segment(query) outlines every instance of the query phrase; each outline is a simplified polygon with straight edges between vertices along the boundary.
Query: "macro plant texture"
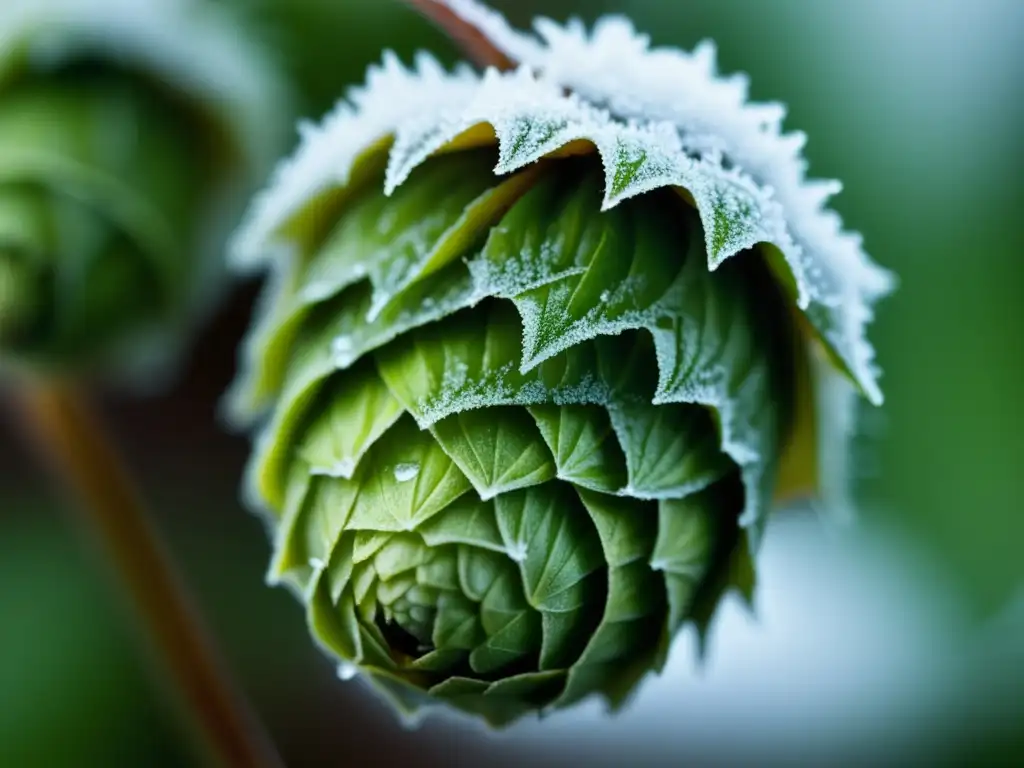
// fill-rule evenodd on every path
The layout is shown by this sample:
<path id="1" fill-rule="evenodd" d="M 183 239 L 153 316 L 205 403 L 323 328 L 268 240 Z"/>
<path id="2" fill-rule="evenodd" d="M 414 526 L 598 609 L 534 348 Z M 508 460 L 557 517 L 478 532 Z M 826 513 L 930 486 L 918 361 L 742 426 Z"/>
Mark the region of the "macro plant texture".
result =
<path id="1" fill-rule="evenodd" d="M 0 367 L 59 373 L 133 372 L 169 362 L 216 293 L 222 271 L 217 254 L 234 205 L 268 164 L 276 149 L 282 116 L 273 111 L 281 96 L 274 75 L 257 49 L 242 41 L 236 20 L 196 0 L 5 0 L 0 7 Z"/>
<path id="2" fill-rule="evenodd" d="M 652 48 L 624 17 L 603 18 L 594 29 L 539 20 L 532 35 L 511 30 L 499 15 L 473 2 L 449 0 L 443 6 L 515 67 L 446 71 L 427 54 L 408 69 L 390 55 L 318 125 L 303 125 L 301 146 L 255 203 L 232 251 L 237 268 L 271 270 L 265 305 L 244 352 L 246 368 L 229 402 L 236 420 L 259 430 L 248 482 L 252 504 L 266 516 L 276 548 L 269 580 L 289 585 L 305 604 L 312 633 L 347 673 L 356 669 L 407 713 L 440 701 L 499 725 L 599 694 L 618 708 L 646 674 L 663 666 L 674 635 L 690 622 L 703 634 L 725 592 L 753 595 L 755 553 L 773 503 L 821 497 L 831 511 L 846 511 L 845 447 L 857 392 L 880 404 L 873 353 L 864 336 L 873 303 L 893 286 L 825 203 L 839 185 L 806 180 L 801 134 L 784 134 L 780 104 L 748 104 L 746 78 L 718 76 L 710 43 L 692 52 Z"/>

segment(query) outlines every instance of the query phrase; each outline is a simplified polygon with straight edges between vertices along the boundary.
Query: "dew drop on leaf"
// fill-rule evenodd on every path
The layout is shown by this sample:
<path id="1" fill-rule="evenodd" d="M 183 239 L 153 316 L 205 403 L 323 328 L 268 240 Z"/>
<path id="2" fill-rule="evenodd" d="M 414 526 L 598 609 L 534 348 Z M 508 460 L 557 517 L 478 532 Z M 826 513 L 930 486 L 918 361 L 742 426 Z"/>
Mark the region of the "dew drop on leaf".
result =
<path id="1" fill-rule="evenodd" d="M 417 463 L 402 463 L 395 466 L 394 471 L 395 480 L 401 483 L 408 482 L 416 478 L 420 471 L 420 465 Z"/>

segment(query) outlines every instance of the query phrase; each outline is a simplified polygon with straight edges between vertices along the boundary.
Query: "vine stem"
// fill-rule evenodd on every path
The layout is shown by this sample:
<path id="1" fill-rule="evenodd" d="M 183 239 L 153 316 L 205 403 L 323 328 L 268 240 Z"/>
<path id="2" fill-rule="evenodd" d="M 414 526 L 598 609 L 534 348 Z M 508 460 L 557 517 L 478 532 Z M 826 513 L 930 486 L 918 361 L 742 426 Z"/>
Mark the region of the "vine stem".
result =
<path id="1" fill-rule="evenodd" d="M 516 63 L 492 43 L 481 30 L 466 21 L 453 11 L 445 0 L 404 0 L 407 4 L 431 21 L 459 46 L 466 56 L 480 67 L 494 67 L 503 71 L 514 69 Z"/>
<path id="2" fill-rule="evenodd" d="M 86 525 L 99 540 L 111 562 L 115 576 L 123 583 L 137 618 L 163 668 L 166 681 L 177 693 L 211 756 L 220 765 L 243 768 L 275 768 L 283 765 L 254 713 L 231 680 L 160 539 L 151 524 L 128 473 L 85 398 L 73 386 L 55 382 L 27 381 L 17 391 L 23 417 L 35 441 L 57 474 L 80 501 L 79 507 Z"/>

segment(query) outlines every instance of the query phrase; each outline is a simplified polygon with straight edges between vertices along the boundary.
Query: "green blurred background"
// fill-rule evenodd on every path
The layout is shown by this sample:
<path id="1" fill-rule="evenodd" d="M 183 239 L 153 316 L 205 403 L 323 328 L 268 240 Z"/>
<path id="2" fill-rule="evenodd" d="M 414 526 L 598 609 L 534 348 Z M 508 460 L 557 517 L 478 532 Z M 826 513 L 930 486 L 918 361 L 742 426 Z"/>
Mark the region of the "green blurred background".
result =
<path id="1" fill-rule="evenodd" d="M 874 334 L 885 371 L 885 410 L 865 414 L 858 446 L 862 522 L 855 531 L 825 532 L 798 513 L 782 516 L 768 535 L 759 622 L 730 605 L 714 635 L 711 663 L 701 674 L 682 661 L 644 692 L 628 716 L 609 724 L 596 707 L 494 738 L 464 724 L 437 718 L 409 731 L 357 683 L 342 683 L 308 640 L 301 612 L 290 596 L 262 584 L 268 549 L 260 523 L 239 505 L 237 489 L 248 446 L 217 423 L 217 400 L 231 378 L 256 287 L 242 285 L 203 337 L 185 375 L 166 397 L 147 400 L 110 398 L 104 407 L 152 499 L 160 523 L 231 660 L 291 765 L 722 764 L 1024 764 L 1024 470 L 1024 344 L 1024 249 L 1022 164 L 1024 4 L 1017 0 L 860 0 L 850 3 L 803 0 L 627 0 L 524 2 L 494 2 L 521 25 L 538 11 L 559 18 L 625 11 L 659 43 L 690 47 L 705 36 L 718 41 L 722 70 L 751 72 L 753 97 L 787 101 L 790 127 L 807 131 L 812 174 L 845 181 L 836 205 L 850 226 L 864 232 L 869 252 L 901 276 L 901 291 L 881 308 Z M 190 765 L 196 762 L 171 710 L 150 678 L 101 563 L 17 438 L 16 413 L 0 423 L 0 766 Z M 386 46 L 405 56 L 424 46 L 455 60 L 444 38 L 394 0 L 232 0 L 246 7 L 300 90 L 303 115 L 318 117 Z"/>

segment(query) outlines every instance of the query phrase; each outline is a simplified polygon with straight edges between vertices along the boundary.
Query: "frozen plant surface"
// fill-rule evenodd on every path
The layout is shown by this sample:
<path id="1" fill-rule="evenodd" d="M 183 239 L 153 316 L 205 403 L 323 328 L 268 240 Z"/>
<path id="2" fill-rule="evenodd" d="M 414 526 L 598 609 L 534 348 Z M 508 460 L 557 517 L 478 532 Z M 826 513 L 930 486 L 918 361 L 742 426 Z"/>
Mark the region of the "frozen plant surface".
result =
<path id="1" fill-rule="evenodd" d="M 825 204 L 839 184 L 807 181 L 800 134 L 783 134 L 781 105 L 747 103 L 745 77 L 719 78 L 709 43 L 692 53 L 655 48 L 622 17 L 603 18 L 594 29 L 539 20 L 532 35 L 512 30 L 499 15 L 471 1 L 440 3 L 483 35 L 518 68 L 447 71 L 425 53 L 408 69 L 391 54 L 320 123 L 303 125 L 301 145 L 255 202 L 233 245 L 238 268 L 269 268 L 273 276 L 261 316 L 245 348 L 247 368 L 230 401 L 241 423 L 263 422 L 250 470 L 248 495 L 270 522 L 277 552 L 269 578 L 290 584 L 306 604 L 316 640 L 346 664 L 354 664 L 405 710 L 441 701 L 501 724 L 598 694 L 619 707 L 649 670 L 661 668 L 676 630 L 692 621 L 703 631 L 725 591 L 753 592 L 753 551 L 774 500 L 811 493 L 842 505 L 845 445 L 855 388 L 881 403 L 872 349 L 864 337 L 873 302 L 892 288 L 892 277 L 874 265 Z"/>

